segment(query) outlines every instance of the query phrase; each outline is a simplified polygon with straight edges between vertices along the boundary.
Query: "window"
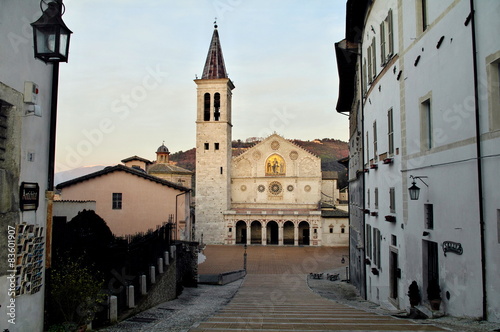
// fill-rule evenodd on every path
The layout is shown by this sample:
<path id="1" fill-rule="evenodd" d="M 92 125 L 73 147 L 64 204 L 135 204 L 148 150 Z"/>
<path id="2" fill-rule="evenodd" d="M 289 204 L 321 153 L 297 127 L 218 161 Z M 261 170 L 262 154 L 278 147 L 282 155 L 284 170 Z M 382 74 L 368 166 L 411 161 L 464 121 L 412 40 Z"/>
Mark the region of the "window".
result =
<path id="1" fill-rule="evenodd" d="M 370 207 L 370 191 L 368 188 L 367 193 L 367 207 Z"/>
<path id="2" fill-rule="evenodd" d="M 420 33 L 424 32 L 427 29 L 428 25 L 427 1 L 428 0 L 417 0 L 416 2 L 417 24 L 417 31 Z"/>
<path id="3" fill-rule="evenodd" d="M 112 209 L 117 210 L 121 210 L 122 208 L 122 193 L 113 193 L 112 196 Z"/>
<path id="4" fill-rule="evenodd" d="M 214 143 L 214 148 L 215 150 L 219 150 L 219 143 Z"/>
<path id="5" fill-rule="evenodd" d="M 374 227 L 373 232 L 373 261 L 375 265 L 376 265 L 379 269 L 381 265 L 380 263 L 381 259 L 380 254 L 380 241 L 381 239 L 380 230 Z"/>
<path id="6" fill-rule="evenodd" d="M 372 82 L 376 77 L 377 73 L 376 58 L 376 39 L 375 37 L 372 39 L 371 50 L 372 71 L 370 74 L 372 78 Z"/>
<path id="7" fill-rule="evenodd" d="M 366 93 L 367 89 L 368 82 L 367 71 L 367 66 L 366 59 L 367 58 L 363 59 L 362 72 L 362 87 L 363 93 Z"/>
<path id="8" fill-rule="evenodd" d="M 374 160 L 376 163 L 378 159 L 377 150 L 377 125 L 376 121 L 374 121 L 373 126 L 373 138 L 374 156 Z"/>
<path id="9" fill-rule="evenodd" d="M 5 161 L 6 157 L 7 149 L 6 150 L 7 145 L 8 129 L 8 113 L 9 107 L 10 105 L 0 99 L 0 162 L 1 162 Z"/>
<path id="10" fill-rule="evenodd" d="M 393 234 L 391 234 L 391 245 L 396 247 L 397 245 L 397 236 Z"/>
<path id="11" fill-rule="evenodd" d="M 431 107 L 431 103 L 430 99 L 425 99 L 421 104 L 420 110 L 421 124 L 420 130 L 421 150 L 430 150 L 432 147 L 432 120 Z"/>
<path id="12" fill-rule="evenodd" d="M 378 187 L 374 189 L 374 205 L 375 209 L 378 209 Z"/>
<path id="13" fill-rule="evenodd" d="M 389 205 L 391 214 L 392 213 L 395 213 L 396 209 L 395 204 L 395 188 L 393 187 L 394 188 L 390 188 L 389 192 L 390 200 L 389 199 L 390 207 Z"/>
<path id="14" fill-rule="evenodd" d="M 215 93 L 214 96 L 214 119 L 215 121 L 219 121 L 220 117 L 220 93 Z"/>
<path id="15" fill-rule="evenodd" d="M 333 233 L 333 226 L 330 226 L 329 228 L 329 232 L 332 233 Z"/>
<path id="16" fill-rule="evenodd" d="M 366 227 L 366 237 L 365 235 L 366 241 L 366 255 L 370 258 L 372 258 L 372 244 L 371 239 L 372 237 L 371 226 L 367 224 Z"/>
<path id="17" fill-rule="evenodd" d="M 345 226 L 342 226 L 341 229 L 341 233 L 344 234 L 345 232 Z"/>
<path id="18" fill-rule="evenodd" d="M 373 72 L 372 68 L 373 64 L 372 59 L 372 46 L 370 45 L 367 50 L 367 56 L 368 60 L 367 69 L 367 82 L 369 85 L 373 81 L 372 72 Z"/>
<path id="19" fill-rule="evenodd" d="M 209 93 L 205 93 L 204 98 L 204 121 L 210 121 L 210 95 Z"/>
<path id="20" fill-rule="evenodd" d="M 498 106 L 500 103 L 500 51 L 488 56 L 486 60 L 489 64 L 487 67 L 488 91 L 489 122 L 490 122 L 489 128 L 491 132 L 492 131 L 500 130 L 500 110 Z"/>
<path id="21" fill-rule="evenodd" d="M 209 143 L 204 143 L 204 148 L 205 150 L 209 150 Z"/>
<path id="22" fill-rule="evenodd" d="M 380 40 L 381 46 L 381 65 L 383 66 L 386 62 L 386 42 L 385 21 L 384 21 L 380 23 L 380 36 L 381 42 Z"/>
<path id="23" fill-rule="evenodd" d="M 368 141 L 369 143 L 369 134 L 370 133 L 366 132 L 366 157 L 368 161 L 370 159 L 369 146 Z"/>
<path id="24" fill-rule="evenodd" d="M 424 204 L 424 209 L 425 227 L 427 229 L 433 229 L 433 223 L 434 225 L 433 218 L 433 204 Z"/>
<path id="25" fill-rule="evenodd" d="M 394 137 L 393 118 L 393 108 L 389 109 L 387 117 L 388 117 L 388 152 L 389 156 L 392 156 L 394 153 Z"/>
<path id="26" fill-rule="evenodd" d="M 388 46 L 388 56 L 391 57 L 394 53 L 394 41 L 393 22 L 393 17 L 392 8 L 389 12 L 387 17 L 385 21 L 387 25 L 387 36 L 388 42 L 387 40 Z"/>
<path id="27" fill-rule="evenodd" d="M 220 173 L 222 176 L 223 172 L 223 167 L 220 167 Z"/>

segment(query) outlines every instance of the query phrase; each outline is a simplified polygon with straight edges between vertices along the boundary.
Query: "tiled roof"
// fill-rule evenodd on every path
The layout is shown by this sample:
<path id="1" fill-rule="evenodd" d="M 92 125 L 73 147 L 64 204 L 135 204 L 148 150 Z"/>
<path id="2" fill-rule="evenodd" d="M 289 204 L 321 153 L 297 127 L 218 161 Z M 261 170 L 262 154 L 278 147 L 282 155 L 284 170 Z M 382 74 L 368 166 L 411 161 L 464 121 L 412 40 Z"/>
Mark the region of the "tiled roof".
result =
<path id="1" fill-rule="evenodd" d="M 194 173 L 190 171 L 181 167 L 175 165 L 160 163 L 149 166 L 148 173 L 159 173 L 188 174 L 192 174 Z"/>
<path id="2" fill-rule="evenodd" d="M 210 46 L 205 65 L 202 76 L 202 79 L 214 79 L 227 78 L 228 76 L 226 70 L 221 47 L 218 33 L 217 26 L 215 26 Z"/>
<path id="3" fill-rule="evenodd" d="M 172 182 L 151 175 L 145 174 L 145 173 L 123 165 L 118 165 L 107 167 L 100 171 L 96 172 L 80 177 L 61 183 L 56 186 L 57 189 L 61 189 L 84 181 L 96 178 L 103 175 L 118 171 L 122 171 L 142 178 L 151 181 L 167 186 L 174 189 L 186 192 L 191 190 L 190 189 L 176 184 Z"/>
<path id="4" fill-rule="evenodd" d="M 322 179 L 326 180 L 329 179 L 338 179 L 338 172 L 334 171 L 322 171 Z"/>
<path id="5" fill-rule="evenodd" d="M 141 161 L 147 164 L 151 164 L 152 163 L 151 161 L 141 157 L 134 155 L 136 156 L 129 157 L 122 160 L 120 161 L 124 163 L 135 160 Z"/>

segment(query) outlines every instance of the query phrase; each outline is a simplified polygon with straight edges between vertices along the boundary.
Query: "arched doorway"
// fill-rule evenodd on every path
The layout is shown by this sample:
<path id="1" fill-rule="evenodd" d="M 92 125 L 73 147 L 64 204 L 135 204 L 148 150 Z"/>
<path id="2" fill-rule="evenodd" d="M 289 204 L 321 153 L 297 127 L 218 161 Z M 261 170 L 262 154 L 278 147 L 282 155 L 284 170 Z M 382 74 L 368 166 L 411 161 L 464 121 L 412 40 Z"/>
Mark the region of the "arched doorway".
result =
<path id="1" fill-rule="evenodd" d="M 287 221 L 284 223 L 283 230 L 283 244 L 286 245 L 294 245 L 294 226 L 293 222 L 289 221 Z"/>
<path id="2" fill-rule="evenodd" d="M 253 221 L 251 224 L 251 244 L 262 244 L 262 226 L 260 222 L 258 221 Z"/>
<path id="3" fill-rule="evenodd" d="M 247 242 L 247 226 L 245 221 L 241 220 L 237 222 L 236 227 L 236 244 L 246 244 Z"/>
<path id="4" fill-rule="evenodd" d="M 269 221 L 267 224 L 266 228 L 267 234 L 267 244 L 274 245 L 278 245 L 278 230 L 279 228 L 277 222 L 273 221 Z"/>
<path id="5" fill-rule="evenodd" d="M 309 223 L 305 221 L 301 221 L 299 225 L 299 245 L 309 245 L 310 243 L 310 230 Z"/>

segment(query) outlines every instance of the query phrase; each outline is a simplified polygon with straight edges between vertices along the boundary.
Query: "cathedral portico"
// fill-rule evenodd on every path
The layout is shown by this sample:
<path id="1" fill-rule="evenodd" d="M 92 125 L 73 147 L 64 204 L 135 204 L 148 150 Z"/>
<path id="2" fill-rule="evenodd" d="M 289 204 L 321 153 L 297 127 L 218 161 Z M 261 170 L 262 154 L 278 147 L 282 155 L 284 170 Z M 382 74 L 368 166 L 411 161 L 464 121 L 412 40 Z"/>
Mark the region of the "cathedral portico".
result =
<path id="1" fill-rule="evenodd" d="M 292 245 L 296 246 L 303 245 L 321 246 L 321 215 L 313 213 L 316 211 L 308 211 L 312 213 L 293 213 L 299 211 L 278 211 L 281 213 L 267 213 L 270 211 L 261 211 L 257 214 L 243 213 L 234 213 L 237 211 L 228 211 L 224 216 L 226 227 L 227 225 L 227 236 L 225 244 L 237 244 L 282 245 Z"/>

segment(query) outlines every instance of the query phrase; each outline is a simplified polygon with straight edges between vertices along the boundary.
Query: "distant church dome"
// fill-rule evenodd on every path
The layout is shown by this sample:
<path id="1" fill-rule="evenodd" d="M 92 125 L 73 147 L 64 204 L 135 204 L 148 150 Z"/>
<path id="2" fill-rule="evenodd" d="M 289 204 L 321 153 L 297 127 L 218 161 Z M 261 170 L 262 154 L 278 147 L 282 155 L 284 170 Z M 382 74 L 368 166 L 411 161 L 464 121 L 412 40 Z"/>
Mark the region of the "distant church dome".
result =
<path id="1" fill-rule="evenodd" d="M 163 144 L 157 149 L 157 153 L 169 153 L 169 151 L 167 147 Z"/>

